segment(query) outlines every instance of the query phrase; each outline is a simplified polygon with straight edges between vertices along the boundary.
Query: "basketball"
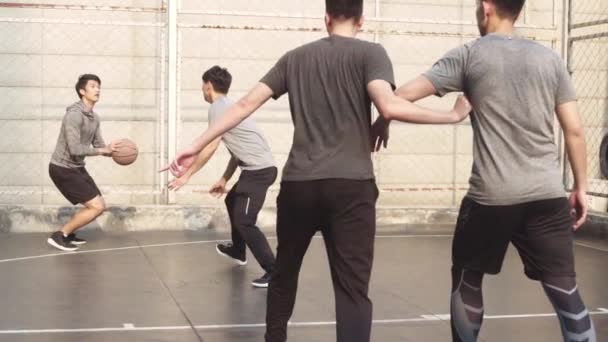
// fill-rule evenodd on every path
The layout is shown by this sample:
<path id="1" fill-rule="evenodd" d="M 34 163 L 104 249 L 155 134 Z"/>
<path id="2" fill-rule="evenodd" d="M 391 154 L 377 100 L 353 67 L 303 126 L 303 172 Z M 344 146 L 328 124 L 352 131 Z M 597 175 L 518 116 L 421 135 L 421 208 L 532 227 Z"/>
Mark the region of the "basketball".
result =
<path id="1" fill-rule="evenodd" d="M 118 150 L 112 153 L 112 158 L 117 164 L 122 165 L 128 165 L 133 163 L 137 159 L 138 153 L 138 149 L 136 144 L 132 141 L 128 139 L 122 139 L 117 142 L 118 146 Z"/>

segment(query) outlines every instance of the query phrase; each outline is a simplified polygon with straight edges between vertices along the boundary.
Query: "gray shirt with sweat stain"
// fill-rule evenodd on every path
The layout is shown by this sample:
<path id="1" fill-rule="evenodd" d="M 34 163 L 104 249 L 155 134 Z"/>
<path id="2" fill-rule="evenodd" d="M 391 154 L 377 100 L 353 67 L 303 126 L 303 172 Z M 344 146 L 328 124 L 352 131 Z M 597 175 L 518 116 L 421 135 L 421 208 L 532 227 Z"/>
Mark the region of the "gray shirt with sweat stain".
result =
<path id="1" fill-rule="evenodd" d="M 563 61 L 555 52 L 531 40 L 497 34 L 490 34 L 450 51 L 424 74 L 434 86 L 440 97 L 450 92 L 463 91 L 470 101 L 474 109 L 470 117 L 474 135 L 473 148 L 473 164 L 468 195 L 472 200 L 485 205 L 510 205 L 565 196 L 560 169 L 558 148 L 555 143 L 554 124 L 556 106 L 576 99 L 574 88 Z"/>

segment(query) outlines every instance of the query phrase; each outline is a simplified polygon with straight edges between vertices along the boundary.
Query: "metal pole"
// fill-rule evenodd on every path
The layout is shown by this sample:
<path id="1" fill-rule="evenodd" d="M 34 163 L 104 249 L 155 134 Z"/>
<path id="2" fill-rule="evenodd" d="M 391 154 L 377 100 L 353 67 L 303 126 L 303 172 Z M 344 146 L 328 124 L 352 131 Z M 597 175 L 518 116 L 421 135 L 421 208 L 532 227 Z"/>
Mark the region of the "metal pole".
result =
<path id="1" fill-rule="evenodd" d="M 570 62 L 569 57 L 571 44 L 569 39 L 571 30 L 570 27 L 572 13 L 571 10 L 572 0 L 563 0 L 562 19 L 561 55 L 567 66 L 568 72 L 570 72 Z M 560 128 L 558 136 L 558 146 L 560 153 L 560 163 L 562 167 L 564 188 L 569 189 L 568 164 L 566 160 L 566 153 L 564 141 L 563 130 Z"/>
<path id="2" fill-rule="evenodd" d="M 171 161 L 175 157 L 177 149 L 177 88 L 178 43 L 177 37 L 178 33 L 177 17 L 178 11 L 178 1 L 174 0 L 169 0 L 168 3 L 168 53 L 168 124 L 168 130 L 167 134 L 168 146 L 168 160 Z M 167 204 L 175 204 L 175 194 L 172 192 L 166 192 L 166 198 Z"/>
<path id="3" fill-rule="evenodd" d="M 557 27 L 557 15 L 556 0 L 552 0 L 552 26 Z"/>
<path id="4" fill-rule="evenodd" d="M 166 101 L 167 62 L 166 60 L 167 40 L 166 30 L 163 26 L 161 29 L 161 51 L 160 55 L 161 60 L 160 71 L 160 120 L 158 133 L 159 143 L 159 161 L 158 163 L 159 167 L 166 165 L 167 161 L 166 153 L 167 149 L 166 134 L 167 136 L 166 117 L 167 104 Z M 166 197 L 162 194 L 166 188 L 165 185 L 168 179 L 166 173 L 158 173 L 158 190 L 161 196 L 157 197 L 162 204 L 166 204 Z"/>
<path id="5" fill-rule="evenodd" d="M 372 153 L 374 172 L 377 178 L 377 182 L 381 182 L 380 174 L 381 172 L 380 168 L 381 162 L 381 157 L 379 153 Z M 375 0 L 375 4 L 374 15 L 377 19 L 380 15 L 380 0 Z M 375 106 L 372 106 L 372 123 L 380 116 Z M 379 42 L 378 30 L 374 30 L 373 38 L 375 43 Z"/>

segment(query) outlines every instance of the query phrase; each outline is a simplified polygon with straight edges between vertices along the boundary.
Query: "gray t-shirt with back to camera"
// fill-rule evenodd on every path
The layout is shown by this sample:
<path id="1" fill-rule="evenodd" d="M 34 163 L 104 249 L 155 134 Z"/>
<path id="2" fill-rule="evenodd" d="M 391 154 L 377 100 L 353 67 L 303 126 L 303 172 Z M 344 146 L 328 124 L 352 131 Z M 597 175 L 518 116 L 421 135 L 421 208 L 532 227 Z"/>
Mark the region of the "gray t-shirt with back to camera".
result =
<path id="1" fill-rule="evenodd" d="M 442 96 L 449 92 L 464 91 L 474 109 L 470 117 L 474 135 L 473 148 L 473 165 L 468 196 L 476 202 L 486 205 L 510 205 L 566 196 L 559 165 L 559 152 L 555 142 L 554 129 L 555 108 L 560 104 L 576 100 L 575 91 L 562 59 L 553 51 L 531 40 L 497 34 L 490 34 L 450 51 L 423 75 L 434 85 L 438 95 Z"/>
<path id="2" fill-rule="evenodd" d="M 273 90 L 273 98 L 277 99 L 285 93 L 289 95 L 290 109 L 294 126 L 293 144 L 283 171 L 283 181 L 303 181 L 327 179 L 348 179 L 361 180 L 374 179 L 371 157 L 371 100 L 367 92 L 368 83 L 375 80 L 384 80 L 394 86 L 394 78 L 392 65 L 385 50 L 381 45 L 353 38 L 333 35 L 302 46 L 285 54 L 260 81 Z"/>
<path id="3" fill-rule="evenodd" d="M 238 160 L 238 164 L 241 169 L 250 171 L 268 168 L 276 165 L 269 146 L 253 119 L 250 117 L 244 120 L 238 125 L 224 134 L 222 140 L 233 157 Z M 225 96 L 221 96 L 213 102 L 208 111 L 208 121 L 210 125 L 222 116 L 227 109 L 234 103 Z"/>

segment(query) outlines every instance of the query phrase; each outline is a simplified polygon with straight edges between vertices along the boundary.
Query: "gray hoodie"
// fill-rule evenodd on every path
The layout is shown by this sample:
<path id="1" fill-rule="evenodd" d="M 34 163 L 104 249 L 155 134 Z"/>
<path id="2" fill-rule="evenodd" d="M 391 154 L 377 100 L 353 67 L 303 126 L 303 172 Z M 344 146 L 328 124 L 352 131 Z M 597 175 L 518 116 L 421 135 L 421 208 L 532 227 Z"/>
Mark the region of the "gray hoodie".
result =
<path id="1" fill-rule="evenodd" d="M 105 147 L 105 143 L 101 135 L 100 126 L 100 120 L 98 115 L 92 111 L 86 112 L 83 101 L 79 101 L 66 108 L 66 113 L 63 119 L 60 133 L 57 142 L 56 147 L 51 159 L 51 163 L 62 167 L 71 168 L 75 168 L 84 167 L 85 163 L 84 160 L 86 156 L 94 156 L 99 154 L 95 149 Z"/>

